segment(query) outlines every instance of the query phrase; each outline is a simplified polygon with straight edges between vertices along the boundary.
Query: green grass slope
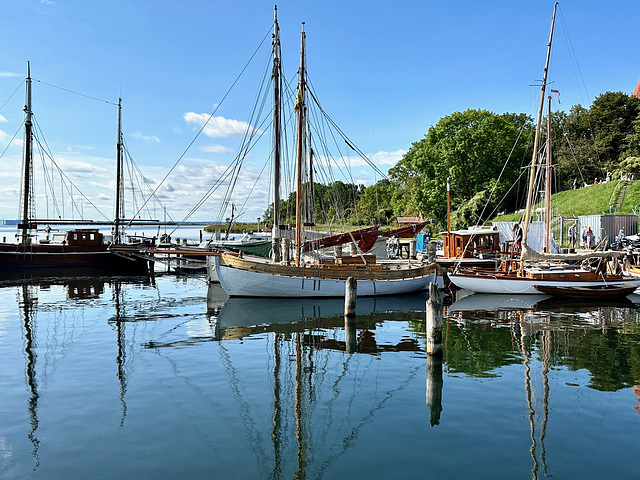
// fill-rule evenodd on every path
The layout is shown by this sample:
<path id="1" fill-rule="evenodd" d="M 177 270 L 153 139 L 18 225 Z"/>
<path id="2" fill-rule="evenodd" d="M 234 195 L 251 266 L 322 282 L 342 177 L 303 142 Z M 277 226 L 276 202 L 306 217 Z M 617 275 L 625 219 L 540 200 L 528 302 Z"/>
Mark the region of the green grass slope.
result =
<path id="1" fill-rule="evenodd" d="M 623 181 L 610 181 L 610 182 L 591 185 L 574 190 L 566 190 L 553 195 L 551 201 L 553 215 L 565 217 L 575 217 L 583 215 L 591 215 L 615 213 L 620 214 L 634 214 L 633 210 L 640 211 L 640 181 L 627 182 Z M 510 213 L 492 219 L 498 221 L 517 221 L 522 214 Z M 619 200 L 622 200 L 621 205 L 616 209 Z"/>

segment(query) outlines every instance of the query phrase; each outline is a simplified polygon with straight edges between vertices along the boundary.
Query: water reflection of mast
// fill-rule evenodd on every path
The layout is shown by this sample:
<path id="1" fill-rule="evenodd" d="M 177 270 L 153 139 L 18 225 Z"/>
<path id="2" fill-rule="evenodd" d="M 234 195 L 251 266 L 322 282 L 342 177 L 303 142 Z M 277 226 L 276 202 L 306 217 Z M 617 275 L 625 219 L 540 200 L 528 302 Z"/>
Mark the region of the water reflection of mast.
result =
<path id="1" fill-rule="evenodd" d="M 273 369 L 274 385 L 274 410 L 272 420 L 273 428 L 271 433 L 274 450 L 274 465 L 271 478 L 280 480 L 282 471 L 281 458 L 282 412 L 280 374 L 281 363 L 280 342 L 280 335 L 274 332 L 274 365 Z"/>
<path id="2" fill-rule="evenodd" d="M 529 409 L 528 418 L 530 426 L 530 434 L 532 443 L 530 451 L 533 462 L 532 477 L 535 480 L 538 478 L 538 471 L 540 467 L 538 460 L 537 450 L 538 444 L 536 437 L 535 422 L 536 413 L 533 403 L 533 382 L 531 374 L 530 357 L 525 344 L 525 339 L 524 326 L 521 322 L 520 328 L 522 333 L 521 340 L 521 349 L 523 357 L 523 363 L 525 367 L 525 386 L 528 409 Z M 540 442 L 542 470 L 543 475 L 547 476 L 546 451 L 544 442 L 546 435 L 546 429 L 548 421 L 549 386 L 548 377 L 550 357 L 550 333 L 548 329 L 542 331 L 543 361 L 542 377 L 543 385 L 543 419 L 541 424 L 540 437 Z"/>
<path id="3" fill-rule="evenodd" d="M 295 409 L 296 427 L 297 451 L 297 462 L 298 468 L 294 476 L 296 479 L 305 477 L 306 461 L 306 444 L 304 440 L 305 433 L 302 418 L 302 397 L 303 393 L 302 386 L 303 379 L 302 356 L 302 332 L 297 332 L 295 344 L 296 364 L 295 376 L 296 380 L 295 395 Z"/>
<path id="4" fill-rule="evenodd" d="M 529 355 L 525 343 L 525 336 L 523 325 L 520 325 L 521 333 L 521 350 L 523 357 L 523 364 L 525 368 L 525 387 L 528 410 L 528 418 L 530 426 L 531 439 L 532 443 L 530 450 L 531 456 L 533 460 L 532 478 L 537 480 L 538 465 L 536 451 L 537 444 L 535 436 L 535 425 L 534 421 L 535 413 L 532 402 L 532 385 L 530 362 Z"/>
<path id="5" fill-rule="evenodd" d="M 121 318 L 120 304 L 121 290 L 121 284 L 118 280 L 113 283 L 114 291 L 113 295 L 114 299 L 115 318 L 117 337 L 118 354 L 116 358 L 117 370 L 117 374 L 120 386 L 120 398 L 122 414 L 120 425 L 121 427 L 123 425 L 127 410 L 126 399 L 126 377 L 124 368 L 126 359 L 125 342 L 126 338 L 125 331 L 125 325 Z"/>
<path id="6" fill-rule="evenodd" d="M 37 357 L 36 353 L 34 315 L 33 308 L 35 302 L 31 297 L 28 290 L 28 285 L 22 284 L 22 303 L 25 333 L 25 353 L 27 362 L 26 365 L 26 378 L 29 390 L 29 395 L 28 408 L 31 428 L 29 434 L 27 435 L 33 446 L 32 453 L 36 461 L 34 470 L 38 467 L 39 463 L 38 451 L 40 442 L 35 434 L 39 424 L 37 413 L 37 409 L 39 396 L 37 387 L 36 370 L 36 361 Z"/>
<path id="7" fill-rule="evenodd" d="M 550 354 L 550 337 L 551 333 L 547 328 L 543 333 L 544 362 L 543 375 L 544 392 L 543 403 L 543 411 L 544 413 L 540 437 L 542 465 L 543 469 L 542 473 L 546 476 L 547 475 L 546 454 L 544 440 L 546 436 L 546 429 L 548 421 L 549 409 L 548 407 L 549 403 L 549 382 L 548 378 Z"/>

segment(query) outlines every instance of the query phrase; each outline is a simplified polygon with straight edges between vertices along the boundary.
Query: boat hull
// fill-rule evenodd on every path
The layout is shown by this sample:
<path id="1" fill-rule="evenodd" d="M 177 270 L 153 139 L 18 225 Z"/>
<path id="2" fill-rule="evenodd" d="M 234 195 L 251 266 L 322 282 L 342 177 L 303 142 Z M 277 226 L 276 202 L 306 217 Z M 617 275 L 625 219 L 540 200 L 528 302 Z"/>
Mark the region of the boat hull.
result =
<path id="1" fill-rule="evenodd" d="M 479 293 L 512 294 L 534 294 L 539 295 L 540 291 L 534 286 L 565 287 L 568 285 L 568 281 L 558 281 L 530 278 L 499 276 L 449 274 L 450 281 L 459 288 L 464 288 Z M 640 286 L 640 277 L 633 277 L 629 276 L 618 280 L 607 281 L 606 284 L 616 285 L 621 284 L 632 284 L 636 286 Z M 603 285 L 605 282 L 600 280 L 594 281 L 583 281 L 577 280 L 569 283 L 574 287 L 594 287 Z"/>
<path id="2" fill-rule="evenodd" d="M 116 252 L 109 250 L 107 246 L 85 247 L 80 246 L 76 247 L 63 245 L 39 244 L 24 246 L 13 244 L 0 244 L 0 270 L 40 269 L 45 268 L 57 269 L 70 268 L 90 268 L 104 270 L 115 273 L 133 273 L 137 274 L 146 273 L 149 261 L 132 257 L 124 252 Z"/>
<path id="3" fill-rule="evenodd" d="M 544 293 L 556 296 L 571 298 L 590 299 L 620 297 L 624 297 L 632 293 L 637 289 L 637 285 L 625 283 L 626 284 L 612 284 L 600 285 L 593 287 L 578 287 L 572 286 L 554 287 L 543 285 L 536 285 L 536 289 Z"/>
<path id="4" fill-rule="evenodd" d="M 425 268 L 418 272 L 409 270 L 404 278 L 400 276 L 392 279 L 385 279 L 377 271 L 375 276 L 366 271 L 362 271 L 343 269 L 338 272 L 320 273 L 311 268 L 297 270 L 304 273 L 296 275 L 279 273 L 273 271 L 262 264 L 255 268 L 265 268 L 261 270 L 240 268 L 222 263 L 219 257 L 214 257 L 213 261 L 218 280 L 223 288 L 230 296 L 251 297 L 274 297 L 285 298 L 308 297 L 344 297 L 347 278 L 351 276 L 357 280 L 357 296 L 375 296 L 392 295 L 416 292 L 426 289 L 429 284 L 436 281 L 435 267 Z M 282 272 L 288 272 L 285 267 Z M 364 278 L 367 274 L 370 279 Z M 291 269 L 296 267 L 287 267 Z"/>

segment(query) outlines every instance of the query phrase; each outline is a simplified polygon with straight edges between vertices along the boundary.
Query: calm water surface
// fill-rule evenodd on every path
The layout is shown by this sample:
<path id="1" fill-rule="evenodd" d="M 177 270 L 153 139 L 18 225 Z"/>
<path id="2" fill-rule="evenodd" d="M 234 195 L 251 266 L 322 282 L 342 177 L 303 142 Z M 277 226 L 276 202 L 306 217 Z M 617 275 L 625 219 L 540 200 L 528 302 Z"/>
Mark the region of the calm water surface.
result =
<path id="1" fill-rule="evenodd" d="M 217 286 L 210 287 L 199 277 L 160 276 L 153 279 L 91 278 L 45 279 L 29 282 L 0 282 L 0 475 L 2 479 L 173 478 L 383 478 L 600 478 L 637 478 L 640 446 L 640 328 L 637 304 L 631 300 L 604 307 L 553 303 L 543 297 L 472 296 L 461 298 L 444 312 L 445 355 L 440 363 L 424 353 L 424 295 L 358 301 L 358 318 L 345 326 L 341 300 L 303 301 L 228 299 Z"/>

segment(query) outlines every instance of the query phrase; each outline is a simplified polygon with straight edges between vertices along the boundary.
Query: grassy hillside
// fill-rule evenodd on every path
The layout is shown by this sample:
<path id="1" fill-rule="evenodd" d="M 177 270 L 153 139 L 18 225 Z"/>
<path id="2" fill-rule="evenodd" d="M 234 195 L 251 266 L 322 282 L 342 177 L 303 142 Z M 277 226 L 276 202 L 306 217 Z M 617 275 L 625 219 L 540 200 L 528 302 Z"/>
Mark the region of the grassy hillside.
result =
<path id="1" fill-rule="evenodd" d="M 574 190 L 566 190 L 553 195 L 551 202 L 554 216 L 573 217 L 584 215 L 606 214 L 610 213 L 627 214 L 634 214 L 633 209 L 640 210 L 640 181 L 627 182 L 609 181 L 611 182 L 592 185 Z M 517 221 L 521 215 L 515 212 L 495 218 L 496 221 Z"/>

